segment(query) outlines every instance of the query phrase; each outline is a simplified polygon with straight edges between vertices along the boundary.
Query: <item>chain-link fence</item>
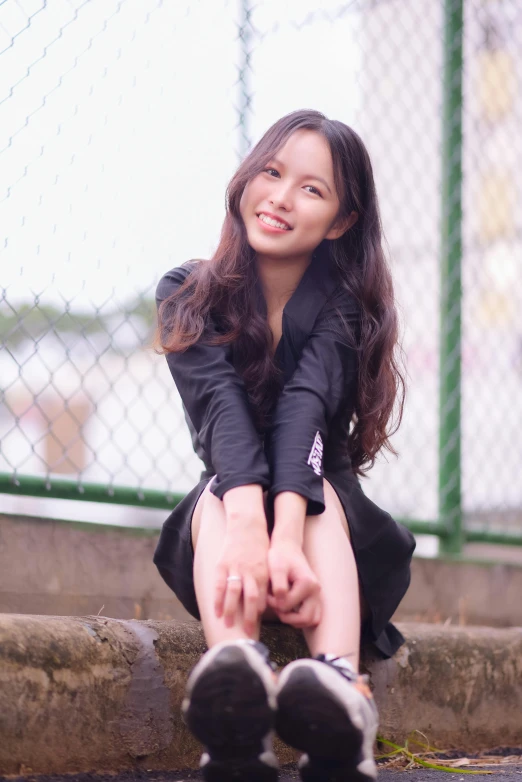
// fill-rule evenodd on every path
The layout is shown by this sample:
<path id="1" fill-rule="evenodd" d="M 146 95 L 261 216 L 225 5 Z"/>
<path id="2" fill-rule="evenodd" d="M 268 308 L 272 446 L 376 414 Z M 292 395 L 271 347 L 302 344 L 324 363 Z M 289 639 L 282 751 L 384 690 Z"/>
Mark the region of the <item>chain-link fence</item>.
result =
<path id="1" fill-rule="evenodd" d="M 522 541 L 522 275 L 522 89 L 522 9 L 516 0 L 451 0 L 420 3 L 415 0 L 362 0 L 355 2 L 288 0 L 175 2 L 123 0 L 4 0 L 0 5 L 0 183 L 2 240 L 0 468 L 2 493 L 77 498 L 167 508 L 197 481 L 200 470 L 165 361 L 151 350 L 155 285 L 165 271 L 193 257 L 208 257 L 215 246 L 224 214 L 224 191 L 239 159 L 275 119 L 297 108 L 316 108 L 353 126 L 365 140 L 371 154 L 401 311 L 409 375 L 405 421 L 393 440 L 401 458 L 379 462 L 364 482 L 365 492 L 416 531 L 439 534 L 448 550 L 459 550 L 464 528 L 467 540 Z"/>

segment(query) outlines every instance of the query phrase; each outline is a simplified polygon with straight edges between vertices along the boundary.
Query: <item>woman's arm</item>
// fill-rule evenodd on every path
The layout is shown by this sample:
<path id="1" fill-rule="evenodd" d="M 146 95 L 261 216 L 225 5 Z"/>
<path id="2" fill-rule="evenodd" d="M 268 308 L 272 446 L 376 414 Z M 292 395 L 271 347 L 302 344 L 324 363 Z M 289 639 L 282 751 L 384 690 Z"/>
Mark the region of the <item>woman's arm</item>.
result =
<path id="1" fill-rule="evenodd" d="M 323 486 L 323 454 L 330 423 L 342 405 L 353 406 L 357 387 L 357 351 L 350 345 L 342 320 L 356 329 L 360 318 L 359 306 L 344 290 L 340 290 L 323 308 L 306 343 L 294 374 L 284 387 L 275 409 L 269 455 L 272 478 L 270 493 L 275 499 L 274 507 L 280 493 L 293 492 L 307 500 L 305 515 L 321 514 L 325 509 Z M 276 512 L 276 529 L 283 517 Z"/>
<path id="2" fill-rule="evenodd" d="M 222 500 L 224 493 L 235 487 L 256 484 L 268 489 L 270 482 L 269 468 L 254 421 L 245 386 L 232 364 L 230 345 L 205 345 L 200 341 L 183 352 L 167 354 L 166 359 L 188 415 L 193 424 L 203 448 L 210 459 L 217 475 L 210 491 Z M 186 266 L 176 268 L 165 274 L 157 286 L 156 295 L 157 306 L 179 288 L 190 272 L 190 268 Z M 209 333 L 215 329 L 214 324 L 209 324 Z"/>
<path id="3" fill-rule="evenodd" d="M 328 427 L 342 404 L 352 405 L 357 386 L 356 351 L 349 344 L 342 321 L 357 325 L 360 315 L 354 301 L 344 293 L 340 293 L 324 307 L 304 348 L 294 375 L 286 384 L 276 406 L 271 442 L 270 463 L 272 474 L 271 494 L 274 498 L 274 525 L 269 554 L 269 569 L 273 595 L 268 597 L 268 603 L 282 621 L 295 627 L 309 627 L 319 624 L 322 610 L 320 585 L 303 553 L 305 516 L 323 513 L 325 509 L 323 483 L 323 443 L 327 441 Z"/>
<path id="4" fill-rule="evenodd" d="M 289 491 L 283 491 L 276 496 L 274 502 L 274 528 L 271 540 L 271 546 L 280 543 L 289 542 L 295 543 L 301 548 L 303 544 L 304 526 L 307 508 L 307 499 L 299 494 Z"/>

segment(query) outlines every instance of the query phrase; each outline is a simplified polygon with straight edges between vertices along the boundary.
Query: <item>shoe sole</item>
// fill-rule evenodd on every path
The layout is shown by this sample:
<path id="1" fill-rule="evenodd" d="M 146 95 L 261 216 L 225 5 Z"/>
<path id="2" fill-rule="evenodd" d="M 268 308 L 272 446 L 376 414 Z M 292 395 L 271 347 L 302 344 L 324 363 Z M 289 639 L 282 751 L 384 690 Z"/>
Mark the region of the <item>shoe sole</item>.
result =
<path id="1" fill-rule="evenodd" d="M 224 648 L 209 661 L 207 666 L 197 677 L 192 688 L 189 676 L 189 693 L 183 704 L 184 719 L 192 732 L 208 749 L 209 756 L 202 768 L 206 782 L 276 782 L 278 774 L 274 755 L 264 750 L 263 741 L 273 729 L 275 714 L 275 695 L 271 706 L 267 685 L 272 682 L 270 672 L 256 651 L 245 647 L 239 648 L 231 645 Z"/>
<path id="2" fill-rule="evenodd" d="M 276 730 L 281 739 L 289 745 L 300 750 L 308 755 L 308 762 L 299 769 L 303 782 L 368 782 L 372 778 L 359 772 L 357 767 L 363 759 L 362 750 L 364 737 L 362 729 L 354 725 L 341 701 L 337 699 L 325 686 L 311 668 L 303 665 L 291 671 L 278 693 L 278 711 L 276 719 Z"/>

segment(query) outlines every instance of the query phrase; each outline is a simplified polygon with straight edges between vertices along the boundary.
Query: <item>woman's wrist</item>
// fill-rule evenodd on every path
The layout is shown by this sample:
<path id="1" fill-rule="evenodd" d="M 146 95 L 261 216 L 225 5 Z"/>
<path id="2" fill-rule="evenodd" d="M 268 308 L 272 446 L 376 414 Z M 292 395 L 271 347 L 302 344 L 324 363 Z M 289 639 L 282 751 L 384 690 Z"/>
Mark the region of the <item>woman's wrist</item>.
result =
<path id="1" fill-rule="evenodd" d="M 264 508 L 263 493 L 263 487 L 259 484 L 249 484 L 235 487 L 227 491 L 223 496 L 223 501 L 227 525 L 227 529 L 237 527 L 243 527 L 247 525 L 263 526 L 266 530 L 266 516 Z"/>
<path id="2" fill-rule="evenodd" d="M 301 495 L 290 491 L 287 491 L 277 494 L 274 500 L 274 527 L 271 539 L 272 543 L 283 542 L 296 542 L 301 548 L 303 544 L 305 519 L 306 517 L 307 499 Z"/>

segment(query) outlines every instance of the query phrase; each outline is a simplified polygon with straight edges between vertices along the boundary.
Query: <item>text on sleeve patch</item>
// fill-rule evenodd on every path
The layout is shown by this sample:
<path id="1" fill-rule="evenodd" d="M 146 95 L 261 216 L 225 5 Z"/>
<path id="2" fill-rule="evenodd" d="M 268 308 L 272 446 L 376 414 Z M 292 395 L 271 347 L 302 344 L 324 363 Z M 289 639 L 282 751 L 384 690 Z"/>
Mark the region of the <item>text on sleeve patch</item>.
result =
<path id="1" fill-rule="evenodd" d="M 307 462 L 312 467 L 317 476 L 321 475 L 323 452 L 323 442 L 319 431 L 317 431 L 314 440 Z"/>

